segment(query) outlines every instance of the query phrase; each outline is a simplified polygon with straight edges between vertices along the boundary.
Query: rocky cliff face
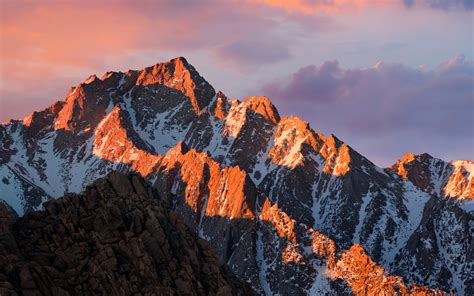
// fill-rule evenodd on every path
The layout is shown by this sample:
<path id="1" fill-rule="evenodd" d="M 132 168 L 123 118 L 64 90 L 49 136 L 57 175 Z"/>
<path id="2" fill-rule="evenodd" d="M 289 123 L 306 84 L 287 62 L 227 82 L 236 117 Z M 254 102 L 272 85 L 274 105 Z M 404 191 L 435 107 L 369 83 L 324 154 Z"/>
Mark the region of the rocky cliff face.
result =
<path id="1" fill-rule="evenodd" d="M 426 154 L 419 155 L 407 154 L 389 169 L 412 182 L 412 183 L 423 190 L 431 193 L 435 196 L 425 206 L 422 219 L 417 229 L 401 252 L 397 256 L 395 266 L 396 273 L 405 275 L 406 278 L 413 282 L 424 283 L 437 282 L 446 287 L 453 284 L 460 287 L 456 292 L 469 295 L 474 293 L 474 280 L 471 276 L 474 272 L 474 246 L 472 242 L 474 231 L 473 203 L 474 195 L 474 163 L 470 161 L 453 161 L 449 163 Z M 465 285 L 455 284 L 464 281 Z"/>
<path id="2" fill-rule="evenodd" d="M 425 191 L 441 197 L 451 198 L 465 200 L 469 200 L 464 204 L 470 204 L 474 198 L 474 161 L 464 160 L 453 161 L 449 163 L 439 159 L 437 159 L 426 153 L 418 155 L 408 153 L 403 156 L 404 157 L 388 169 L 395 172 L 402 177 L 409 180 L 418 187 Z"/>
<path id="3" fill-rule="evenodd" d="M 368 294 L 362 283 L 373 285 L 384 275 L 393 274 L 387 285 L 411 293 L 420 285 L 461 294 L 472 291 L 472 213 L 472 163 L 467 161 L 448 163 L 409 155 L 389 169 L 381 169 L 334 135 L 326 136 L 312 129 L 308 123 L 294 116 L 282 118 L 273 104 L 266 97 L 251 97 L 242 101 L 230 99 L 210 86 L 185 59 L 179 58 L 140 71 L 110 72 L 99 78 L 93 76 L 71 90 L 64 100 L 23 120 L 15 120 L 0 126 L 0 169 L 7 193 L 1 195 L 20 215 L 40 207 L 43 202 L 70 192 L 79 192 L 91 181 L 112 171 L 138 172 L 159 190 L 161 195 L 196 234 L 209 241 L 218 252 L 220 261 L 227 264 L 232 271 L 262 293 L 299 294 L 343 293 Z M 341 257 L 352 261 L 355 253 L 362 254 L 374 272 L 359 282 L 360 270 L 346 262 L 347 271 L 337 271 Z M 434 269 L 423 255 L 427 253 L 440 260 Z M 458 235 L 448 229 L 454 220 L 460 228 Z M 424 236 L 430 237 L 433 249 L 423 249 L 428 243 Z M 315 249 L 315 240 L 326 242 Z"/>
<path id="4" fill-rule="evenodd" d="M 45 211 L 32 213 L 12 223 L 6 208 L 0 205 L 0 262 L 0 294 L 5 295 L 12 293 L 52 295 L 87 294 L 130 295 L 136 293 L 155 295 L 254 295 L 250 287 L 242 283 L 224 267 L 220 266 L 217 255 L 207 242 L 196 237 L 178 217 L 176 213 L 170 211 L 165 203 L 161 202 L 155 189 L 149 187 L 141 177 L 112 173 L 105 178 L 97 180 L 81 194 L 70 194 L 45 204 Z"/>

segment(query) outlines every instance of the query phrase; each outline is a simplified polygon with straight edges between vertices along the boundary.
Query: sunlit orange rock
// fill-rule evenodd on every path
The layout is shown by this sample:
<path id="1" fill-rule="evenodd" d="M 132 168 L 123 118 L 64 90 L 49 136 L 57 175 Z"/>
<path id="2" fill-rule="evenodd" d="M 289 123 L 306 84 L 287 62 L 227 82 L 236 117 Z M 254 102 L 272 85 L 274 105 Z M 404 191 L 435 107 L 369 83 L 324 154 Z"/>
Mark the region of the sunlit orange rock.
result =
<path id="1" fill-rule="evenodd" d="M 253 219 L 254 215 L 252 207 L 255 201 L 253 200 L 247 201 L 247 199 L 255 195 L 248 192 L 256 189 L 249 188 L 250 180 L 245 172 L 238 167 L 229 167 L 221 168 L 219 164 L 213 160 L 205 153 L 200 153 L 193 149 L 187 150 L 182 142 L 167 153 L 160 165 L 161 169 L 166 172 L 176 171 L 182 183 L 185 187 L 185 195 L 187 204 L 200 214 L 199 201 L 203 199 L 207 199 L 207 205 L 204 213 L 207 216 L 216 216 L 232 218 L 238 218 Z"/>
<path id="2" fill-rule="evenodd" d="M 451 163 L 454 167 L 454 172 L 452 173 L 443 189 L 447 197 L 451 197 L 463 199 L 474 199 L 474 162 L 466 160 L 461 161 L 455 161 Z"/>
<path id="3" fill-rule="evenodd" d="M 152 154 L 137 148 L 132 141 L 128 138 L 127 131 L 123 125 L 120 113 L 120 109 L 117 105 L 101 123 L 96 130 L 93 146 L 93 153 L 100 158 L 119 163 L 129 164 L 135 172 L 139 172 L 142 176 L 146 176 L 151 173 L 162 157 L 161 156 Z"/>
<path id="4" fill-rule="evenodd" d="M 84 83 L 73 89 L 71 93 L 66 98 L 64 107 L 59 111 L 54 125 L 54 129 L 79 130 L 96 126 L 104 117 L 108 102 L 104 100 L 98 100 L 95 94 L 95 90 L 93 85 L 85 85 Z"/>
<path id="5" fill-rule="evenodd" d="M 227 98 L 223 98 L 224 95 L 222 93 L 218 93 L 217 96 L 213 114 L 219 119 L 223 121 L 228 114 L 230 107 L 230 106 L 228 103 Z"/>
<path id="6" fill-rule="evenodd" d="M 333 171 L 333 175 L 338 176 L 342 176 L 346 174 L 350 169 L 350 165 L 351 159 L 349 151 L 349 147 L 345 144 L 343 144 L 339 149 L 339 153 L 335 161 L 335 165 Z"/>
<path id="7" fill-rule="evenodd" d="M 190 64 L 182 57 L 174 59 L 167 63 L 156 64 L 141 71 L 136 81 L 137 85 L 148 85 L 158 83 L 179 91 L 185 94 L 190 100 L 195 112 L 199 113 L 204 107 L 208 105 L 215 92 Z"/>
<path id="8" fill-rule="evenodd" d="M 261 115 L 268 120 L 275 124 L 277 124 L 280 120 L 280 116 L 276 108 L 270 101 L 267 97 L 263 96 L 255 96 L 247 98 L 244 102 L 244 103 L 248 108 Z"/>
<path id="9" fill-rule="evenodd" d="M 332 274 L 337 277 L 342 278 L 348 283 L 355 295 L 443 295 L 440 291 L 433 290 L 417 286 L 407 287 L 404 283 L 401 277 L 389 275 L 383 268 L 379 266 L 367 255 L 362 246 L 358 244 L 355 244 L 345 251 L 337 262 L 336 267 L 332 270 Z"/>
<path id="10" fill-rule="evenodd" d="M 416 155 L 412 153 L 405 153 L 403 157 L 394 164 L 389 169 L 396 173 L 403 178 L 409 180 L 415 185 L 425 191 L 430 193 L 434 193 L 447 198 L 455 198 L 461 200 L 474 198 L 474 162 L 467 160 L 463 160 L 451 161 L 450 163 L 437 159 L 426 153 Z"/>
<path id="11" fill-rule="evenodd" d="M 328 261 L 328 268 L 331 269 L 335 267 L 336 257 L 336 246 L 333 240 L 329 239 L 328 237 L 317 231 L 312 231 L 312 250 L 314 255 L 321 257 L 326 257 Z"/>
<path id="12" fill-rule="evenodd" d="M 331 174 L 335 176 L 343 176 L 350 171 L 351 157 L 351 149 L 348 145 L 343 143 L 332 134 L 330 136 L 319 151 L 322 157 L 326 160 L 323 171 L 327 174 Z"/>
<path id="13" fill-rule="evenodd" d="M 294 244 L 287 244 L 286 248 L 283 250 L 282 255 L 282 259 L 283 263 L 288 264 L 293 263 L 295 264 L 300 263 L 304 261 L 304 257 L 299 252 Z"/>
<path id="14" fill-rule="evenodd" d="M 271 223 L 281 238 L 282 237 L 287 238 L 290 242 L 295 243 L 297 242 L 296 234 L 294 229 L 295 221 L 289 217 L 286 213 L 279 208 L 277 204 L 271 205 L 270 199 L 266 198 L 260 214 L 260 219 L 267 222 Z"/>
<path id="15" fill-rule="evenodd" d="M 313 149 L 318 151 L 324 140 L 322 136 L 313 131 L 309 126 L 308 122 L 302 120 L 294 116 L 282 118 L 278 125 L 277 131 L 275 135 L 274 144 L 269 153 L 269 157 L 273 160 L 274 163 L 288 167 L 293 168 L 302 163 L 303 159 L 302 150 L 304 145 L 307 145 Z"/>

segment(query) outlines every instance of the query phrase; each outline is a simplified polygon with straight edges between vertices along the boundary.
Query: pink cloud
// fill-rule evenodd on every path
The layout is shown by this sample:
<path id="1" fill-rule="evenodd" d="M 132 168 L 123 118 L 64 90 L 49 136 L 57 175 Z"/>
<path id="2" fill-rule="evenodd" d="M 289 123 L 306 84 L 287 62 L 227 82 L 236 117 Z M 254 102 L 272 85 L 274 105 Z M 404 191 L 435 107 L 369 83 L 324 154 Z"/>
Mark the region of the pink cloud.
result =
<path id="1" fill-rule="evenodd" d="M 290 50 L 285 45 L 285 40 L 274 38 L 269 41 L 263 41 L 257 37 L 255 38 L 240 40 L 222 46 L 215 49 L 215 53 L 219 61 L 225 64 L 229 64 L 235 67 L 244 68 L 251 68 L 277 62 L 291 58 Z"/>
<path id="2" fill-rule="evenodd" d="M 306 0 L 260 0 L 265 4 L 277 7 L 280 7 L 290 11 L 300 12 L 306 14 L 330 14 L 339 13 L 343 11 L 358 9 L 372 5 L 382 5 L 397 3 L 393 1 L 380 1 L 358 0 L 314 0 L 310 1 Z"/>
<path id="3" fill-rule="evenodd" d="M 133 1 L 48 1 L 36 2 L 19 0 L 0 3 L 2 14 L 0 21 L 0 53 L 2 58 L 0 64 L 0 97 L 2 110 L 0 116 L 1 121 L 25 115 L 33 110 L 47 107 L 43 104 L 64 95 L 71 84 L 76 84 L 91 73 L 99 73 L 114 69 L 123 69 L 149 66 L 142 63 L 136 64 L 137 54 L 155 52 L 154 57 L 164 52 L 172 52 L 177 56 L 201 50 L 218 53 L 217 48 L 243 40 L 254 33 L 263 36 L 277 27 L 275 21 L 260 12 L 268 7 L 248 2 L 243 5 L 239 2 L 195 1 L 175 1 L 169 2 Z M 28 97 L 32 101 L 27 110 L 18 101 L 26 102 Z M 238 59 L 253 58 L 247 54 L 244 58 L 234 54 L 230 59 Z M 41 99 L 32 99 L 41 95 Z"/>

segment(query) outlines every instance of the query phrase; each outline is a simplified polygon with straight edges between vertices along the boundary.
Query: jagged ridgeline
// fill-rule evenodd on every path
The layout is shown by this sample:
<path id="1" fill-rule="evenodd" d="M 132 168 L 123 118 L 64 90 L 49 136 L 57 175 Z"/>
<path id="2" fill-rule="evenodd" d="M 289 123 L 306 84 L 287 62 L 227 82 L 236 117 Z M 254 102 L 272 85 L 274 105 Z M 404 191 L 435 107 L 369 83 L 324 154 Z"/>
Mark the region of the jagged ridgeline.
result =
<path id="1" fill-rule="evenodd" d="M 96 179 L 113 171 L 138 173 L 159 191 L 159 195 L 191 230 L 216 248 L 220 262 L 259 293 L 288 295 L 355 294 L 435 294 L 442 291 L 463 295 L 474 294 L 473 234 L 474 164 L 470 161 L 445 162 L 427 155 L 408 155 L 388 169 L 379 168 L 334 135 L 326 136 L 312 129 L 308 123 L 294 116 L 281 118 L 275 106 L 266 97 L 251 97 L 241 101 L 231 99 L 217 91 L 182 57 L 138 71 L 108 72 L 100 78 L 93 76 L 70 90 L 65 99 L 25 118 L 0 125 L 0 196 L 20 217 L 41 208 L 45 202 L 71 192 L 80 192 Z"/>

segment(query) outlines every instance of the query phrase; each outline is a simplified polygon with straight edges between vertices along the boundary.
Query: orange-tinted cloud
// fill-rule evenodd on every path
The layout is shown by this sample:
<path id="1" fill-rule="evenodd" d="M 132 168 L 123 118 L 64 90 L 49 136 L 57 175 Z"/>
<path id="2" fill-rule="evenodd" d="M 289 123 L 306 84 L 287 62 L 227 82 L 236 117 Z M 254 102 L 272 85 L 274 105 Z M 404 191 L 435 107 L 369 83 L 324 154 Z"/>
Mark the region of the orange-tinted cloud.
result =
<path id="1" fill-rule="evenodd" d="M 290 11 L 301 12 L 307 14 L 332 14 L 350 10 L 359 9 L 364 7 L 400 3 L 396 0 L 368 1 L 370 0 L 259 0 L 262 2 L 272 6 L 281 7 Z"/>
<path id="2" fill-rule="evenodd" d="M 161 47 L 174 46 L 174 40 L 179 39 L 191 38 L 192 28 L 183 22 L 173 29 L 173 20 L 165 15 L 157 15 L 156 20 L 149 15 L 144 15 L 141 6 L 134 7 L 125 2 L 119 2 L 113 4 L 74 1 L 76 2 L 47 1 L 42 4 L 27 4 L 20 1 L 19 8 L 10 3 L 4 7 L 7 17 L 2 18 L 1 34 L 2 40 L 2 54 L 8 57 L 8 61 L 27 57 L 31 60 L 57 64 L 66 64 L 76 66 L 90 65 L 100 61 L 101 56 L 114 55 L 126 53 L 130 50 L 157 45 Z M 152 9 L 159 11 L 161 6 L 157 4 Z M 188 26 L 184 31 L 179 29 Z"/>

